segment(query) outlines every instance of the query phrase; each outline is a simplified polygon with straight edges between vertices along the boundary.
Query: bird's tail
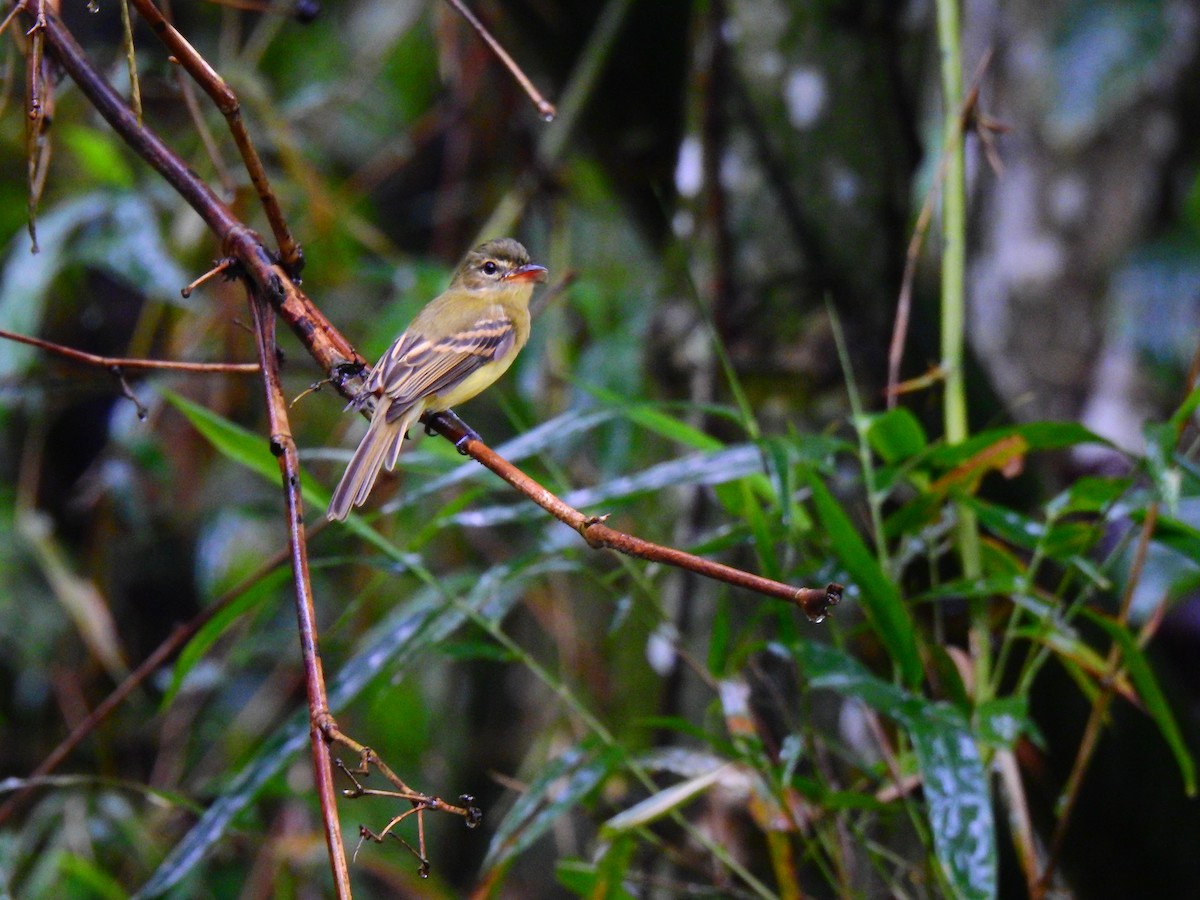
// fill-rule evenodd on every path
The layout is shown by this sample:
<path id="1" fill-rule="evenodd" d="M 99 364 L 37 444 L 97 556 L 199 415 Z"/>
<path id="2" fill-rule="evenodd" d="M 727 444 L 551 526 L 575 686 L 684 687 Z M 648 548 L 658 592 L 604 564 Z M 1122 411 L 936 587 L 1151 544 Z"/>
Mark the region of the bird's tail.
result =
<path id="1" fill-rule="evenodd" d="M 395 467 L 406 433 L 423 411 L 423 404 L 419 403 L 407 410 L 399 417 L 388 422 L 388 404 L 380 402 L 373 415 L 367 432 L 355 451 L 342 477 L 334 491 L 327 512 L 327 519 L 342 521 L 353 507 L 361 506 L 369 495 L 385 462 L 390 470 Z"/>

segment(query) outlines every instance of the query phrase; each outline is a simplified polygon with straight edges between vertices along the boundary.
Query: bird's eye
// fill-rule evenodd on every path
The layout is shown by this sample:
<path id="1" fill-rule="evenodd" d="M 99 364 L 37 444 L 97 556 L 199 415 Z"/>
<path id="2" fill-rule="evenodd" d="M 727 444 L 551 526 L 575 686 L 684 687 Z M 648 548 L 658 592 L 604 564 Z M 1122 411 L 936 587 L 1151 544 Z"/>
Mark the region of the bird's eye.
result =
<path id="1" fill-rule="evenodd" d="M 482 265 L 481 269 L 483 273 L 490 276 L 496 274 L 499 270 L 498 264 L 492 260 L 488 260 Z"/>

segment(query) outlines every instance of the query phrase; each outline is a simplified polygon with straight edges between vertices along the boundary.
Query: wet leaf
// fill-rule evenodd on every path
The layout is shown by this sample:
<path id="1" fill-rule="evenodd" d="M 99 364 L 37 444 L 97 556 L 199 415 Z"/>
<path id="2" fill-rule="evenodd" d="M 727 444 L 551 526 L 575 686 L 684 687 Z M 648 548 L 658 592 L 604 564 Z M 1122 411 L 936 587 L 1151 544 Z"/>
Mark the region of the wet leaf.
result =
<path id="1" fill-rule="evenodd" d="M 858 662 L 835 648 L 807 641 L 795 646 L 796 656 L 812 688 L 826 688 L 857 699 L 902 725 L 910 735 L 921 773 L 933 837 L 935 853 L 956 896 L 978 900 L 995 897 L 997 890 L 997 854 L 995 828 L 987 776 L 975 738 L 963 713 L 948 704 L 931 702 L 875 677 Z"/>

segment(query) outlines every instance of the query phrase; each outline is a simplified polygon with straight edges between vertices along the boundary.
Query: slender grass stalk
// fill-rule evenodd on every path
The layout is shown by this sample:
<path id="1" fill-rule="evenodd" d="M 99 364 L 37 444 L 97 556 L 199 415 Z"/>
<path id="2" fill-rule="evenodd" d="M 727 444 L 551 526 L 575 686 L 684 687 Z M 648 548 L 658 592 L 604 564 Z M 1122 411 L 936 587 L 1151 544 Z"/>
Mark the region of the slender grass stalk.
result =
<path id="1" fill-rule="evenodd" d="M 945 375 L 943 410 L 945 435 L 948 443 L 955 444 L 964 441 L 969 434 L 963 366 L 965 312 L 966 200 L 964 146 L 965 133 L 960 127 L 963 87 L 958 0 L 937 0 L 937 23 L 941 60 L 946 167 L 942 206 L 943 232 L 941 294 L 941 360 Z M 976 667 L 976 700 L 983 700 L 990 684 L 990 648 L 987 600 L 972 600 L 971 644 Z M 982 570 L 978 524 L 973 510 L 960 503 L 957 507 L 956 541 L 964 577 L 978 578 Z"/>

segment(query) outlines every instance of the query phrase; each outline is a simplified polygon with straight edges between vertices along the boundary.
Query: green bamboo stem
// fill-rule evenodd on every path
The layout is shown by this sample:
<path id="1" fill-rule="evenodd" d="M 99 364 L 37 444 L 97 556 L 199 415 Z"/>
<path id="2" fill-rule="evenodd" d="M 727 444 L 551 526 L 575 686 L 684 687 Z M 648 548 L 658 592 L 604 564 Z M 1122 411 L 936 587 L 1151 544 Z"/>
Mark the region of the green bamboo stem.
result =
<path id="1" fill-rule="evenodd" d="M 942 201 L 943 237 L 941 277 L 941 359 L 945 377 L 943 408 L 945 435 L 949 444 L 965 441 L 969 432 L 963 368 L 965 321 L 966 197 L 964 149 L 965 132 L 960 123 L 963 98 L 963 85 L 958 0 L 937 0 L 937 23 L 940 48 L 946 166 Z M 990 640 L 986 600 L 973 601 L 971 634 L 972 652 L 976 665 L 976 699 L 981 701 L 990 681 Z M 960 502 L 957 506 L 956 542 L 964 577 L 978 578 L 982 570 L 978 525 L 973 511 Z"/>

